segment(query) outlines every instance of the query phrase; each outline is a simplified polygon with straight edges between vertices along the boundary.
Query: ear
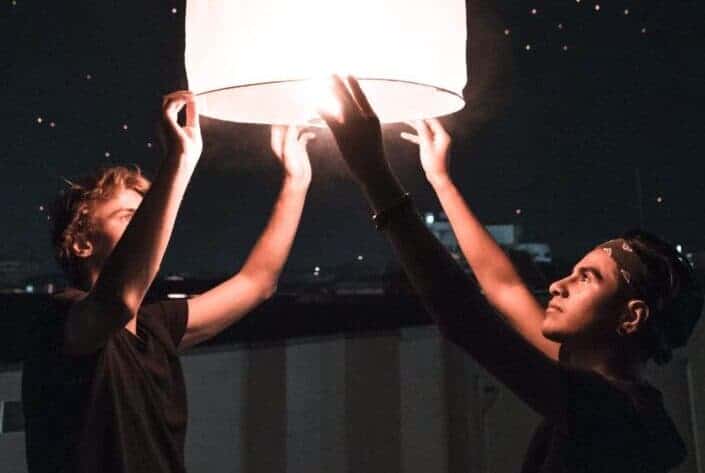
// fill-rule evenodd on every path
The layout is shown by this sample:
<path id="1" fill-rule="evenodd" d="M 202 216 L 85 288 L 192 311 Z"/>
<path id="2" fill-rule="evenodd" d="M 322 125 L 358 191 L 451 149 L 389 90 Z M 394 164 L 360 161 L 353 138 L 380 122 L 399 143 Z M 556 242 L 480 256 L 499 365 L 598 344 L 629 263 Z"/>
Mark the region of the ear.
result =
<path id="1" fill-rule="evenodd" d="M 87 258 L 93 255 L 94 247 L 91 241 L 84 236 L 77 236 L 74 240 L 71 246 L 71 249 L 75 256 L 79 258 Z"/>
<path id="2" fill-rule="evenodd" d="M 650 310 L 647 304 L 643 300 L 637 299 L 633 299 L 628 302 L 624 313 L 620 321 L 617 332 L 626 335 L 636 333 L 639 329 L 648 319 L 650 315 Z"/>

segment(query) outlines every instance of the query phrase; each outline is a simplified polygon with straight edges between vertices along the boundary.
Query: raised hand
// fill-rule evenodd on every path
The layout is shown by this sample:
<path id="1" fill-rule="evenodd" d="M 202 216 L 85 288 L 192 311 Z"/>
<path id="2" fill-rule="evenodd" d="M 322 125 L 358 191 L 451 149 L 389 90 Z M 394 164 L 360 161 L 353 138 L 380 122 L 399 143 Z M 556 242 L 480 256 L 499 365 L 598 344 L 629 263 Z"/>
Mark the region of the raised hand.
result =
<path id="1" fill-rule="evenodd" d="M 187 163 L 195 167 L 202 153 L 203 145 L 199 120 L 198 104 L 195 96 L 189 91 L 176 91 L 165 96 L 163 100 L 162 113 L 162 123 L 166 138 L 166 145 L 168 156 L 185 158 Z M 185 106 L 185 125 L 181 126 L 178 122 L 178 114 Z"/>
<path id="2" fill-rule="evenodd" d="M 319 110 L 319 113 L 328 125 L 333 134 L 344 159 L 356 179 L 363 184 L 375 178 L 381 170 L 389 170 L 385 157 L 379 120 L 360 87 L 356 79 L 352 77 L 347 77 L 347 86 L 339 76 L 332 76 L 332 89 L 341 107 L 340 114 L 334 114 L 325 110 Z"/>
<path id="3" fill-rule="evenodd" d="M 437 184 L 445 180 L 449 179 L 449 152 L 451 141 L 450 136 L 443 127 L 438 119 L 433 118 L 425 120 L 418 120 L 406 123 L 416 130 L 416 135 L 406 132 L 401 132 L 401 137 L 406 140 L 419 145 L 420 157 L 421 164 L 427 178 L 432 185 Z"/>
<path id="4" fill-rule="evenodd" d="M 271 146 L 274 153 L 283 166 L 286 178 L 290 179 L 295 183 L 304 186 L 308 186 L 311 180 L 311 167 L 307 149 L 308 142 L 316 137 L 315 133 L 308 131 L 302 131 L 296 126 L 289 126 L 273 125 L 271 131 Z"/>

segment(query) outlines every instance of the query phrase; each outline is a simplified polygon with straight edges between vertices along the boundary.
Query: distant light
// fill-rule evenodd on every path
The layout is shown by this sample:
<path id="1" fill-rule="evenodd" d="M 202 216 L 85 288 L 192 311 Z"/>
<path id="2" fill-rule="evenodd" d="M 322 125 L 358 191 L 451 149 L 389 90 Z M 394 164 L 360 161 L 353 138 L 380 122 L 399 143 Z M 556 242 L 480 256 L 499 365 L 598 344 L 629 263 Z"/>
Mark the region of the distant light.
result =
<path id="1" fill-rule="evenodd" d="M 152 148 L 153 144 L 151 142 L 147 142 L 147 144 L 146 144 L 148 148 Z"/>
<path id="2" fill-rule="evenodd" d="M 122 129 L 126 131 L 127 129 L 128 131 L 128 124 L 123 124 Z"/>
<path id="3" fill-rule="evenodd" d="M 435 218 L 433 213 L 429 212 L 425 214 L 425 222 L 428 224 L 432 224 L 435 222 Z"/>
<path id="4" fill-rule="evenodd" d="M 49 125 L 51 128 L 55 128 L 56 124 L 56 123 L 52 121 L 52 122 L 49 123 Z"/>
<path id="5" fill-rule="evenodd" d="M 505 29 L 504 32 L 504 33 L 507 37 L 510 33 L 510 30 L 509 29 Z"/>
<path id="6" fill-rule="evenodd" d="M 104 154 L 105 157 L 108 158 L 111 156 L 111 153 L 107 151 Z"/>
<path id="7" fill-rule="evenodd" d="M 167 294 L 167 296 L 168 299 L 184 299 L 188 298 L 188 295 L 183 293 L 171 293 Z"/>
<path id="8" fill-rule="evenodd" d="M 531 46 L 530 44 L 526 44 L 525 48 L 527 51 L 531 50 Z"/>
<path id="9" fill-rule="evenodd" d="M 28 293 L 33 293 L 35 289 L 33 285 L 26 285 L 25 290 Z"/>
<path id="10" fill-rule="evenodd" d="M 521 215 L 522 213 L 522 209 L 518 208 L 515 210 L 515 214 L 517 215 Z"/>
<path id="11" fill-rule="evenodd" d="M 44 205 L 40 205 L 38 208 L 40 212 L 43 212 L 45 209 Z"/>
<path id="12" fill-rule="evenodd" d="M 44 123 L 43 122 L 43 118 L 41 117 L 37 117 L 37 119 L 36 120 L 38 124 Z"/>
<path id="13" fill-rule="evenodd" d="M 563 51 L 567 51 L 568 50 L 568 46 L 567 45 L 563 45 L 562 47 Z"/>
<path id="14" fill-rule="evenodd" d="M 12 0 L 12 6 L 16 6 L 17 4 L 16 0 Z"/>
<path id="15" fill-rule="evenodd" d="M 629 15 L 630 12 L 629 9 L 625 9 L 624 11 L 624 15 Z"/>
<path id="16" fill-rule="evenodd" d="M 560 23 L 557 25 L 558 29 L 562 30 L 563 29 L 563 25 L 564 24 Z"/>
<path id="17" fill-rule="evenodd" d="M 601 8 L 599 4 L 596 4 L 594 8 L 596 11 L 600 11 L 600 7 Z"/>
<path id="18" fill-rule="evenodd" d="M 645 28 L 644 26 L 641 30 L 641 33 L 644 34 L 647 32 L 646 26 Z"/>
<path id="19" fill-rule="evenodd" d="M 172 14 L 176 14 L 178 12 L 177 7 L 176 9 L 175 7 L 171 9 Z"/>
<path id="20" fill-rule="evenodd" d="M 320 267 L 318 266 L 317 265 L 314 269 L 315 272 L 320 272 Z"/>
<path id="21" fill-rule="evenodd" d="M 678 244 L 677 246 L 676 244 L 676 250 L 680 253 L 682 253 L 683 249 L 682 245 Z"/>
<path id="22" fill-rule="evenodd" d="M 532 8 L 531 13 L 533 15 L 537 14 L 537 10 L 536 8 Z"/>
<path id="23" fill-rule="evenodd" d="M 658 203 L 662 203 L 663 201 L 663 200 L 662 196 L 658 196 L 656 199 L 657 204 Z"/>
<path id="24" fill-rule="evenodd" d="M 361 255 L 358 255 L 357 258 L 358 261 L 361 261 L 365 258 Z"/>
<path id="25" fill-rule="evenodd" d="M 86 74 L 85 77 L 86 80 L 90 80 L 92 79 L 92 75 L 90 74 Z"/>

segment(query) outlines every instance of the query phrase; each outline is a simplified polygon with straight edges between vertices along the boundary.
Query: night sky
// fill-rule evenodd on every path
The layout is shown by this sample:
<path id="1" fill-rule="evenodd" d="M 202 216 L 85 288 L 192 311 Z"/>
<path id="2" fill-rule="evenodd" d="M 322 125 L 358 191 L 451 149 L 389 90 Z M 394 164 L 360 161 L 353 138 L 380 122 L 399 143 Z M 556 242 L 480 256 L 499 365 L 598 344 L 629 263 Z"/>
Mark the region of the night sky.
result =
<path id="1" fill-rule="evenodd" d="M 558 258 L 570 262 L 594 244 L 639 224 L 692 251 L 705 250 L 704 174 L 705 1 L 575 1 L 514 2 L 481 0 L 468 3 L 470 79 L 465 91 L 466 109 L 444 120 L 453 135 L 453 173 L 460 188 L 485 223 L 519 223 L 524 227 L 526 240 L 549 242 Z M 62 186 L 63 178 L 74 178 L 104 164 L 137 163 L 152 176 L 160 159 L 153 133 L 163 93 L 186 86 L 183 65 L 184 3 L 143 1 L 57 2 L 5 0 L 0 8 L 2 131 L 0 162 L 2 240 L 0 258 L 39 263 L 43 271 L 53 271 L 46 216 L 41 209 Z M 268 147 L 268 127 L 203 120 L 205 151 L 185 199 L 163 270 L 198 275 L 215 275 L 237 270 L 264 225 L 279 186 L 280 172 Z M 289 274 L 318 266 L 324 268 L 354 260 L 360 254 L 372 265 L 381 265 L 392 256 L 388 245 L 372 228 L 366 203 L 345 171 L 327 130 L 318 130 L 318 140 L 309 147 L 315 172 L 308 203 L 288 268 Z M 415 148 L 398 137 L 401 126 L 384 127 L 388 154 L 404 185 L 423 211 L 440 209 L 420 170 Z M 315 45 L 301 44 L 301 54 L 316 54 Z"/>

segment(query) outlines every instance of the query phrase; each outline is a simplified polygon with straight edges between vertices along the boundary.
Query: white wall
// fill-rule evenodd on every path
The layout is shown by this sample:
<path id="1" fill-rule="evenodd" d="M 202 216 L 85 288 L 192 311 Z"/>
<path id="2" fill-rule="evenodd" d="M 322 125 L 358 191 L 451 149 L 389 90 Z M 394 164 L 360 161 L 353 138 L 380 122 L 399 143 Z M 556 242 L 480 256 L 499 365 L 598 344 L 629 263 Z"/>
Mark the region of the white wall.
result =
<path id="1" fill-rule="evenodd" d="M 298 473 L 398 471 L 404 473 L 517 473 L 537 417 L 453 345 L 443 342 L 432 326 L 385 333 L 292 340 L 288 343 L 195 350 L 183 356 L 190 410 L 186 454 L 189 473 Z M 651 377 L 663 390 L 668 407 L 693 454 L 677 472 L 705 472 L 701 463 L 697 471 L 696 444 L 704 453 L 705 411 L 705 361 L 699 337 L 690 352 L 691 364 L 682 352 L 667 369 L 652 370 Z M 22 433 L 0 434 L 0 470 L 4 473 L 25 473 Z M 20 373 L 17 368 L 0 371 L 0 400 L 9 401 L 20 399 Z"/>

